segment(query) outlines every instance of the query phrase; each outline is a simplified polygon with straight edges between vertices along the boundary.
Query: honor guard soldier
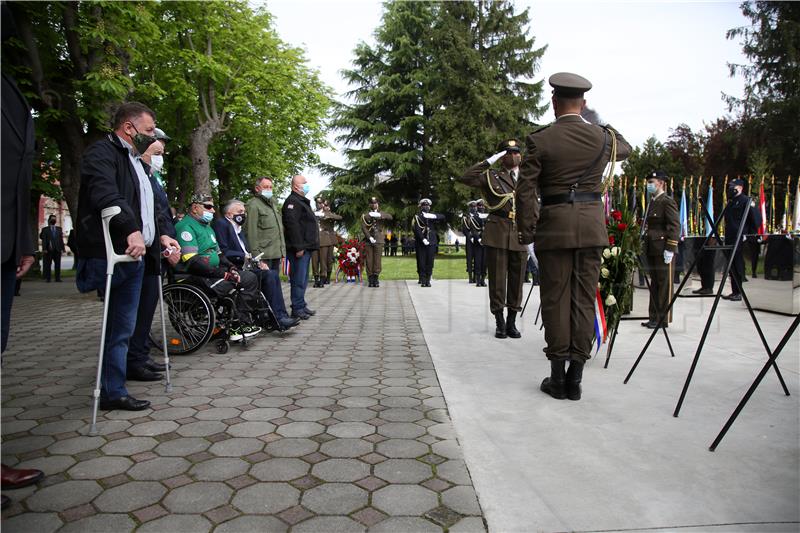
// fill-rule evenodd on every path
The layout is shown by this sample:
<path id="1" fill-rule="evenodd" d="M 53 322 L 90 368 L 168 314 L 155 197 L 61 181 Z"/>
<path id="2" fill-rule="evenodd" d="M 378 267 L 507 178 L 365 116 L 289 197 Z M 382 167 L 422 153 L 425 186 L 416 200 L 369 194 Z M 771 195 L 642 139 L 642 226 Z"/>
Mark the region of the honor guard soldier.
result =
<path id="1" fill-rule="evenodd" d="M 336 232 L 334 226 L 335 221 L 341 221 L 342 217 L 333 213 L 331 209 L 330 200 L 324 200 L 326 213 L 331 214 L 330 231 L 329 235 L 332 245 L 328 247 L 328 252 L 327 271 L 325 276 L 323 285 L 329 284 L 335 262 L 334 261 L 334 250 L 335 246 L 338 246 L 338 243 L 341 238 Z"/>
<path id="2" fill-rule="evenodd" d="M 663 171 L 655 171 L 648 177 L 647 191 L 651 198 L 646 211 L 642 232 L 648 273 L 650 278 L 649 320 L 641 325 L 653 329 L 657 327 L 668 306 L 672 295 L 673 273 L 673 258 L 678 245 L 680 230 L 679 212 L 675 201 L 665 193 L 667 176 Z M 664 318 L 663 326 L 667 327 L 668 319 Z"/>
<path id="3" fill-rule="evenodd" d="M 431 279 L 436 251 L 438 244 L 438 238 L 434 223 L 445 219 L 444 215 L 431 213 L 430 210 L 432 204 L 430 199 L 424 198 L 419 203 L 419 211 L 412 220 L 412 226 L 417 244 L 416 251 L 417 268 L 420 279 L 420 283 L 422 287 L 431 287 L 430 281 Z"/>
<path id="4" fill-rule="evenodd" d="M 476 209 L 469 221 L 471 230 L 473 250 L 475 282 L 477 287 L 486 287 L 485 279 L 486 275 L 486 254 L 482 239 L 485 222 L 489 215 L 485 211 L 485 204 L 481 198 L 476 201 Z"/>
<path id="5" fill-rule="evenodd" d="M 541 390 L 557 399 L 580 400 L 582 372 L 585 361 L 589 359 L 594 332 L 594 310 L 603 248 L 608 245 L 604 208 L 601 198 L 603 171 L 610 158 L 625 159 L 630 152 L 630 146 L 623 137 L 609 126 L 593 125 L 582 118 L 581 113 L 585 106 L 584 93 L 591 88 L 591 83 L 583 77 L 568 73 L 558 73 L 550 77 L 549 82 L 553 89 L 552 103 L 557 121 L 535 131 L 527 137 L 527 151 L 521 166 L 521 176 L 517 191 L 517 209 L 521 243 L 534 242 L 540 269 L 540 291 L 546 346 L 544 350 L 550 362 L 551 375 L 542 382 Z M 566 361 L 570 361 L 569 371 L 565 372 Z"/>
<path id="6" fill-rule="evenodd" d="M 361 225 L 365 243 L 366 267 L 369 282 L 368 287 L 379 287 L 379 283 L 378 279 L 381 271 L 381 255 L 383 250 L 384 240 L 384 229 L 382 220 L 392 220 L 392 216 L 387 213 L 379 212 L 379 203 L 377 197 L 372 197 L 369 202 L 370 206 L 370 211 L 361 215 Z"/>
<path id="7" fill-rule="evenodd" d="M 739 228 L 745 215 L 750 200 L 748 196 L 744 194 L 744 181 L 740 179 L 733 179 L 728 185 L 728 203 L 725 210 L 725 222 L 724 245 L 735 245 Z M 740 242 L 734 255 L 730 277 L 732 292 L 722 298 L 734 301 L 741 301 L 741 283 L 745 278 L 744 262 L 742 250 L 744 244 Z M 755 209 L 750 209 L 742 233 L 742 241 L 746 241 L 746 235 L 756 233 Z M 731 250 L 726 250 L 725 254 L 729 259 Z"/>
<path id="8" fill-rule="evenodd" d="M 470 222 L 477 209 L 477 202 L 473 200 L 467 203 L 468 208 L 467 212 L 462 215 L 462 232 L 465 236 L 466 270 L 468 274 L 469 284 L 476 283 L 476 277 L 474 273 L 473 236 L 472 235 Z"/>
<path id="9" fill-rule="evenodd" d="M 320 244 L 320 249 L 313 252 L 311 258 L 313 275 L 315 281 L 313 287 L 320 288 L 329 283 L 329 278 L 332 267 L 333 251 L 333 247 L 336 243 L 336 233 L 334 227 L 335 222 L 342 219 L 342 217 L 331 212 L 326 201 L 318 196 L 315 200 L 317 210 L 315 212 L 320 228 L 319 232 Z"/>
<path id="10" fill-rule="evenodd" d="M 516 315 L 522 308 L 522 292 L 527 253 L 527 247 L 519 242 L 516 215 L 517 211 L 515 193 L 518 181 L 521 155 L 518 140 L 510 139 L 499 143 L 498 153 L 468 169 L 458 180 L 469 186 L 480 190 L 487 205 L 489 215 L 485 222 L 482 240 L 485 250 L 488 269 L 490 308 L 496 320 L 495 338 L 520 338 L 521 334 L 515 326 Z M 499 160 L 501 164 L 499 169 L 492 168 L 493 164 Z M 502 315 L 505 307 L 508 308 L 507 319 Z"/>

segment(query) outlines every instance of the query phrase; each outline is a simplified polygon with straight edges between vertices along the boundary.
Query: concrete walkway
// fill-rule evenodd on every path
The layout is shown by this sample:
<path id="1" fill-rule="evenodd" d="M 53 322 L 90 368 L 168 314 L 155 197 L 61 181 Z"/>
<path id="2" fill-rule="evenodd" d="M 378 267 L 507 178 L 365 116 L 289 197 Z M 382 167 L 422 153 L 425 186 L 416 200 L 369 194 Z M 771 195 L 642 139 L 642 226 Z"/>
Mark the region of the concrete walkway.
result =
<path id="1" fill-rule="evenodd" d="M 139 412 L 115 411 L 101 417 L 100 436 L 87 436 L 102 306 L 94 297 L 78 295 L 72 283 L 25 283 L 14 305 L 11 338 L 2 366 L 2 459 L 7 465 L 42 469 L 48 475 L 39 485 L 5 493 L 15 502 L 1 515 L 3 532 L 201 532 L 348 531 L 403 532 L 485 532 L 483 518 L 405 282 L 385 283 L 379 290 L 342 284 L 308 291 L 309 304 L 319 313 L 287 334 L 264 334 L 244 349 L 236 345 L 224 356 L 209 348 L 174 360 L 174 393 L 165 396 L 163 384 L 130 384 L 131 395 L 153 401 L 153 409 Z"/>
<path id="2" fill-rule="evenodd" d="M 602 369 L 606 349 L 584 369 L 584 398 L 578 402 L 553 400 L 538 389 L 550 369 L 543 352 L 544 335 L 533 323 L 539 300 L 535 289 L 522 324 L 523 339 L 494 339 L 494 318 L 489 314 L 487 291 L 457 280 L 433 282 L 433 288 L 422 288 L 409 281 L 409 290 L 491 532 L 680 530 L 697 531 L 800 531 L 800 481 L 799 380 L 800 340 L 796 334 L 778 361 L 792 396 L 784 396 L 774 375 L 768 375 L 716 452 L 707 449 L 767 358 L 744 306 L 723 300 L 679 418 L 672 415 L 710 308 L 710 300 L 680 299 L 669 333 L 677 356 L 670 359 L 664 339 L 658 336 L 628 385 L 621 383 L 649 334 L 637 321 L 624 322 L 608 369 Z M 768 342 L 774 348 L 791 321 L 789 317 L 757 312 Z M 646 292 L 637 289 L 635 315 L 644 313 L 647 305 Z"/>

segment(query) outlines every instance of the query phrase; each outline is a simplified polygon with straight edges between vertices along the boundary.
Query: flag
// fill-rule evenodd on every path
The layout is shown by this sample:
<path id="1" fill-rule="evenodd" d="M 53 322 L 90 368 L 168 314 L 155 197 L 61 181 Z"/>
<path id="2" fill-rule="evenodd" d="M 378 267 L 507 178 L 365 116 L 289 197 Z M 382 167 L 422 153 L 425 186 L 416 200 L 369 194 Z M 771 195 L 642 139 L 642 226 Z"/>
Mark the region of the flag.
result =
<path id="1" fill-rule="evenodd" d="M 595 355 L 598 353 L 607 336 L 607 329 L 602 297 L 598 286 L 596 291 L 595 308 L 595 320 L 594 324 L 596 347 Z"/>
<path id="2" fill-rule="evenodd" d="M 603 197 L 605 209 L 605 217 L 607 221 L 610 217 L 610 215 L 612 208 L 612 199 L 609 193 L 608 189 L 606 189 Z"/>
<path id="3" fill-rule="evenodd" d="M 284 275 L 288 278 L 290 275 L 291 268 L 290 267 L 290 261 L 285 257 L 281 258 L 282 263 L 281 267 Z"/>
<path id="4" fill-rule="evenodd" d="M 794 213 L 793 217 L 794 227 L 794 231 L 800 231 L 800 180 L 798 180 L 795 197 L 794 204 Z"/>
<path id="5" fill-rule="evenodd" d="M 708 213 L 709 221 L 707 219 L 705 223 L 706 236 L 711 235 L 712 231 L 712 224 L 709 220 L 713 221 L 714 217 L 713 183 L 711 180 L 709 183 L 707 200 L 706 209 Z"/>
<path id="6" fill-rule="evenodd" d="M 686 194 L 685 187 L 682 191 L 681 203 L 680 208 L 680 236 L 681 240 L 685 239 L 689 235 L 689 230 L 688 211 Z"/>
<path id="7" fill-rule="evenodd" d="M 760 225 L 757 232 L 760 235 L 765 235 L 767 226 L 766 207 L 766 203 L 765 196 L 763 178 L 760 186 L 759 197 L 759 210 L 761 221 Z"/>

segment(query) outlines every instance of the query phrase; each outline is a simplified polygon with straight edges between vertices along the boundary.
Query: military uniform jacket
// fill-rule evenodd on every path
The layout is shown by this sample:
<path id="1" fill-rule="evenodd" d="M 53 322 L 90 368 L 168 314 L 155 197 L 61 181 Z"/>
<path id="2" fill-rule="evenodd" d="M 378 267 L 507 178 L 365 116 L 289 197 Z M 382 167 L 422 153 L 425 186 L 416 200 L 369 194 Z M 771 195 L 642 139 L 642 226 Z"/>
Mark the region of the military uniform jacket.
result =
<path id="1" fill-rule="evenodd" d="M 323 216 L 318 218 L 320 230 L 319 235 L 319 243 L 320 247 L 333 246 L 337 244 L 336 233 L 334 227 L 335 221 L 342 220 L 341 216 L 335 214 L 328 210 L 323 210 Z"/>
<path id="2" fill-rule="evenodd" d="M 724 242 L 728 245 L 733 244 L 736 240 L 736 236 L 747 207 L 750 202 L 749 197 L 743 193 L 737 196 L 730 198 L 726 207 L 725 216 L 725 227 Z M 754 214 L 756 210 L 751 207 L 747 220 L 744 226 L 743 235 L 753 234 L 757 233 Z"/>
<path id="3" fill-rule="evenodd" d="M 674 200 L 664 192 L 652 199 L 647 211 L 646 223 L 646 232 L 644 240 L 645 253 L 649 256 L 661 255 L 666 250 L 673 252 L 676 251 L 680 234 L 680 225 L 678 208 Z"/>
<path id="4" fill-rule="evenodd" d="M 479 189 L 490 215 L 485 221 L 483 239 L 483 245 L 491 247 L 516 251 L 526 251 L 526 247 L 519 242 L 517 225 L 515 219 L 518 213 L 518 208 L 515 196 L 515 184 L 508 170 L 504 168 L 492 169 L 488 162 L 484 160 L 468 169 L 458 180 L 471 187 Z"/>
<path id="5" fill-rule="evenodd" d="M 462 233 L 464 234 L 467 243 L 471 243 L 473 239 L 472 231 L 471 229 L 470 222 L 472 214 L 468 213 L 462 216 Z"/>
<path id="6" fill-rule="evenodd" d="M 473 242 L 477 244 L 479 239 L 481 239 L 481 245 L 483 245 L 483 234 L 486 218 L 481 218 L 479 213 L 475 213 L 469 216 L 467 223 Z"/>
<path id="7" fill-rule="evenodd" d="M 369 238 L 372 237 L 376 240 L 375 244 L 382 244 L 385 242 L 383 222 L 385 220 L 392 220 L 392 216 L 388 213 L 380 212 L 380 218 L 374 218 L 367 212 L 361 215 L 361 225 L 364 236 L 363 240 L 370 244 L 371 244 Z"/>
<path id="8" fill-rule="evenodd" d="M 412 222 L 412 228 L 417 242 L 417 246 L 426 246 L 422 241 L 424 239 L 428 240 L 430 246 L 435 246 L 438 242 L 438 236 L 434 224 L 436 222 L 445 219 L 445 215 L 429 213 L 434 215 L 437 218 L 426 218 L 423 213 L 420 212 L 413 217 Z"/>
<path id="9" fill-rule="evenodd" d="M 536 250 L 567 249 L 607 246 L 608 242 L 603 204 L 601 200 L 550 205 L 539 208 L 539 197 L 568 194 L 570 189 L 596 159 L 604 144 L 607 129 L 586 122 L 578 115 L 562 115 L 552 124 L 536 131 L 526 138 L 527 150 L 520 167 L 520 178 L 517 188 L 517 219 L 521 242 L 528 243 L 535 241 Z M 602 193 L 602 174 L 610 158 L 612 145 L 610 137 L 604 153 L 578 186 L 575 192 Z M 617 142 L 616 161 L 627 159 L 632 148 L 621 135 L 614 130 Z"/>

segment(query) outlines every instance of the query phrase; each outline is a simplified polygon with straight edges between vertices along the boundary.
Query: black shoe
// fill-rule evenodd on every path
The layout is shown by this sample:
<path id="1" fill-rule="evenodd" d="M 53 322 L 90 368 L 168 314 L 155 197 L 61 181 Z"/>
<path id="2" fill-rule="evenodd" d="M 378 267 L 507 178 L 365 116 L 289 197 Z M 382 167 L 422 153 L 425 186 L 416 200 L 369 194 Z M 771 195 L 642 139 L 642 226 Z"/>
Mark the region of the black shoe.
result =
<path id="1" fill-rule="evenodd" d="M 62 282 L 62 280 L 60 279 L 56 279 L 55 282 Z M 747 281 L 746 279 L 743 281 Z"/>
<path id="2" fill-rule="evenodd" d="M 566 399 L 565 382 L 566 382 L 565 369 L 565 361 L 561 360 L 550 360 L 551 368 L 551 373 L 550 377 L 544 379 L 540 387 L 541 390 L 556 399 Z"/>
<path id="3" fill-rule="evenodd" d="M 298 312 L 292 312 L 291 317 L 292 318 L 303 320 L 307 320 L 312 316 L 304 311 L 306 310 L 302 310 Z"/>
<path id="4" fill-rule="evenodd" d="M 530 283 L 531 281 L 530 277 L 528 273 L 527 272 L 524 281 L 524 283 Z"/>
<path id="5" fill-rule="evenodd" d="M 126 379 L 132 381 L 145 381 L 143 382 L 159 381 L 163 378 L 162 374 L 153 371 L 144 366 L 142 367 L 135 367 L 127 369 Z"/>
<path id="6" fill-rule="evenodd" d="M 708 288 L 701 288 L 692 291 L 693 294 L 706 295 L 708 295 L 713 294 L 713 290 Z"/>
<path id="7" fill-rule="evenodd" d="M 303 310 L 307 315 L 314 316 L 316 313 L 317 312 L 313 310 L 307 307 Z"/>
<path id="8" fill-rule="evenodd" d="M 518 330 L 515 325 L 515 320 L 517 312 L 509 309 L 506 324 L 506 335 L 510 338 L 521 338 L 521 334 Z"/>
<path id="9" fill-rule="evenodd" d="M 504 319 L 502 310 L 495 313 L 496 322 L 496 326 L 495 337 L 498 338 L 505 338 L 507 337 L 505 320 Z"/>
<path id="10" fill-rule="evenodd" d="M 167 365 L 163 363 L 159 363 L 151 359 L 144 364 L 144 368 L 145 368 L 153 372 L 163 372 L 167 370 Z"/>
<path id="11" fill-rule="evenodd" d="M 568 399 L 575 401 L 580 400 L 582 391 L 581 388 L 582 375 L 584 364 L 583 362 L 571 361 L 568 369 L 566 373 L 566 394 Z"/>
<path id="12" fill-rule="evenodd" d="M 741 301 L 742 299 L 741 294 L 737 293 L 738 294 L 730 294 L 725 298 L 731 301 Z"/>
<path id="13" fill-rule="evenodd" d="M 319 288 L 320 286 L 320 280 L 318 276 L 316 276 L 315 278 L 314 276 L 314 281 L 313 288 Z"/>
<path id="14" fill-rule="evenodd" d="M 325 277 L 324 281 L 324 285 L 329 285 L 330 283 L 330 274 L 329 274 Z"/>
<path id="15" fill-rule="evenodd" d="M 471 283 L 475 283 L 475 278 L 472 273 L 469 273 L 468 276 L 468 283 L 473 284 Z"/>
<path id="16" fill-rule="evenodd" d="M 99 408 L 102 410 L 118 410 L 137 411 L 144 410 L 150 407 L 150 401 L 144 400 L 138 400 L 130 396 L 126 396 L 113 400 L 105 400 L 101 399 L 99 403 Z"/>
<path id="17" fill-rule="evenodd" d="M 648 321 L 643 322 L 642 321 L 641 326 L 646 327 L 651 327 L 651 324 L 656 324 L 653 322 L 648 320 Z"/>
<path id="18" fill-rule="evenodd" d="M 657 329 L 661 327 L 665 328 L 669 328 L 667 324 L 662 325 L 664 326 L 659 326 L 659 323 L 656 321 L 652 321 L 650 322 L 642 324 L 649 329 Z"/>
<path id="19" fill-rule="evenodd" d="M 374 278 L 374 287 L 379 288 L 380 286 L 379 279 L 379 275 L 375 275 Z"/>
<path id="20" fill-rule="evenodd" d="M 287 316 L 278 320 L 281 327 L 285 329 L 289 329 L 295 327 L 300 324 L 301 318 L 291 318 Z"/>
<path id="21" fill-rule="evenodd" d="M 745 276 L 742 280 L 742 282 L 747 282 L 750 280 L 746 277 Z M 57 280 L 55 281 L 59 281 L 61 280 Z"/>

